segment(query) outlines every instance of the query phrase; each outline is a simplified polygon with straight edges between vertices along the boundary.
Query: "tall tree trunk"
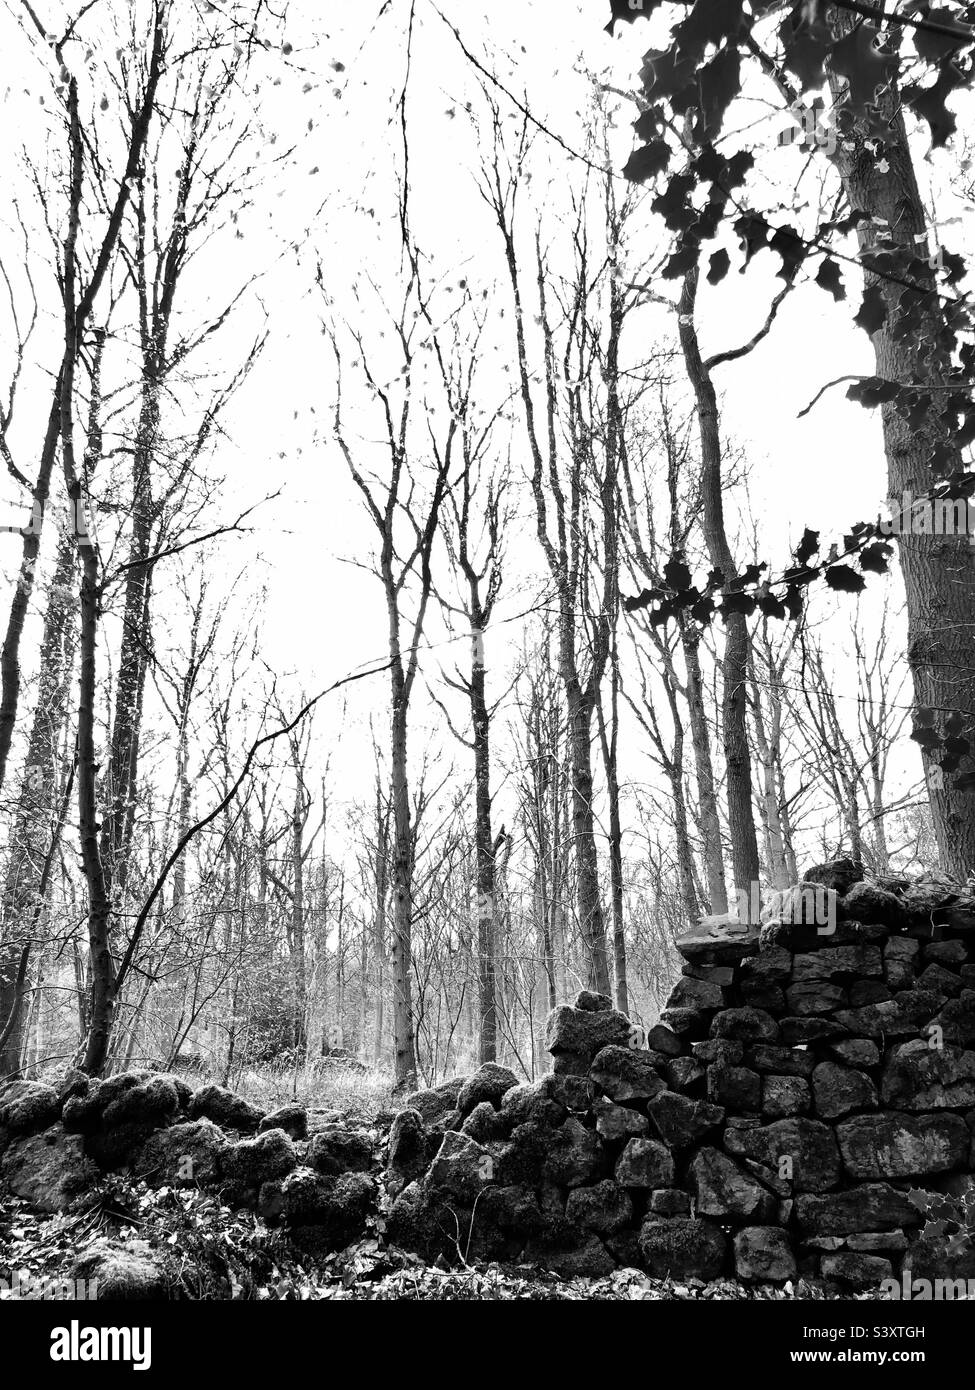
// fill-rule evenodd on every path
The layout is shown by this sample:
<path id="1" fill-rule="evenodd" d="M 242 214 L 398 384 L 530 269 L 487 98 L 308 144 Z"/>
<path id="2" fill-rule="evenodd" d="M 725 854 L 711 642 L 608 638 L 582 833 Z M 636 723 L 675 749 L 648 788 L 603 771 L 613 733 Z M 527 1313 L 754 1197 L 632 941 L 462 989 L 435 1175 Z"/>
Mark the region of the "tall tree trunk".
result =
<path id="1" fill-rule="evenodd" d="M 42 527 L 60 435 L 61 395 L 64 368 L 62 363 L 55 386 L 54 395 L 42 448 L 37 478 L 32 493 L 33 510 L 30 526 L 25 530 L 18 577 L 8 616 L 7 625 L 0 657 L 0 790 L 4 786 L 10 749 L 16 722 L 21 683 L 20 648 L 27 613 L 35 582 L 35 572 L 40 549 Z"/>
<path id="2" fill-rule="evenodd" d="M 474 614 L 472 626 L 472 660 L 470 690 L 475 777 L 475 838 L 477 893 L 478 1007 L 478 1053 L 481 1064 L 497 1060 L 496 943 L 497 922 L 495 846 L 492 833 L 490 775 L 490 728 L 486 694 L 486 675 L 480 614 Z"/>
<path id="3" fill-rule="evenodd" d="M 592 702 L 581 695 L 574 680 L 570 676 L 566 680 L 569 727 L 572 836 L 575 850 L 579 926 L 585 957 L 587 987 L 607 996 L 611 994 L 605 927 L 601 901 L 593 803 L 592 743 Z"/>
<path id="4" fill-rule="evenodd" d="M 4 937 L 0 952 L 0 1031 L 10 1030 L 0 1053 L 0 1076 L 19 1069 L 24 1035 L 20 991 L 17 984 L 23 949 L 32 945 L 30 937 L 55 810 L 58 783 L 57 752 L 66 719 L 74 651 L 73 616 L 71 610 L 72 580 L 75 564 L 75 547 L 70 536 L 62 536 L 48 596 L 41 648 L 38 690 L 20 794 L 10 843 L 3 902 Z"/>
<path id="5" fill-rule="evenodd" d="M 728 905 L 720 821 L 704 696 L 704 685 L 700 662 L 698 634 L 683 618 L 680 623 L 680 634 L 687 680 L 686 695 L 688 707 L 688 720 L 694 755 L 698 802 L 698 817 L 709 902 L 709 913 L 722 915 L 728 912 Z"/>
<path id="6" fill-rule="evenodd" d="M 759 886 L 760 867 L 753 809 L 751 763 L 747 727 L 747 668 L 750 646 L 746 615 L 732 612 L 726 617 L 722 699 L 724 751 L 726 770 L 728 814 L 733 876 L 742 911 L 753 898 L 752 885 Z M 722 455 L 717 400 L 711 376 L 701 355 L 694 320 L 698 275 L 696 267 L 685 274 L 679 306 L 679 336 L 687 372 L 695 397 L 701 449 L 703 529 L 712 566 L 720 570 L 728 580 L 737 572 L 724 521 L 722 489 Z"/>
<path id="7" fill-rule="evenodd" d="M 618 773 L 618 719 L 619 671 L 614 630 L 610 670 L 610 698 L 609 721 L 605 718 L 601 694 L 597 701 L 597 717 L 609 808 L 609 852 L 613 923 L 613 943 L 615 1000 L 617 1009 L 626 1014 L 629 1010 L 626 949 L 624 923 L 624 893 L 620 791 Z"/>
<path id="8" fill-rule="evenodd" d="M 917 704 L 940 711 L 963 711 L 969 739 L 975 719 L 975 553 L 967 535 L 903 535 L 898 546 L 907 602 L 909 662 Z M 909 249 L 914 258 L 929 256 L 930 235 L 897 92 L 885 93 L 879 103 L 884 135 L 879 139 L 863 118 L 850 119 L 833 156 L 851 207 L 868 215 L 856 231 L 862 250 L 876 248 L 880 229 L 889 239 L 883 245 Z M 889 312 L 872 337 L 878 375 L 889 382 L 943 385 L 945 362 L 937 344 L 945 323 L 936 293 L 921 308 L 920 321 L 908 337 L 898 337 L 895 328 L 901 302 L 913 313 L 919 312 L 920 295 L 867 272 L 866 285 L 880 284 Z M 925 494 L 939 478 L 964 468 L 960 451 L 929 415 L 919 426 L 911 425 L 888 402 L 881 407 L 890 496 L 899 500 L 905 491 Z M 961 882 L 975 869 L 975 810 L 972 793 L 955 788 L 952 777 L 928 777 L 928 792 L 942 868 Z M 831 5 L 827 16 L 834 35 L 846 34 L 861 18 Z M 834 100 L 842 108 L 847 90 L 843 79 L 831 78 Z M 925 293 L 935 291 L 935 276 L 913 275 Z M 971 771 L 972 759 L 965 758 L 962 770 Z M 934 766 L 923 754 L 926 770 Z"/>
<path id="9" fill-rule="evenodd" d="M 408 780 L 407 749 L 407 714 L 402 667 L 395 661 L 392 668 L 392 735 L 391 746 L 393 822 L 392 890 L 393 902 L 393 933 L 391 952 L 395 1083 L 400 1088 L 414 1085 L 416 1077 L 415 1042 L 412 993 L 413 832 Z"/>

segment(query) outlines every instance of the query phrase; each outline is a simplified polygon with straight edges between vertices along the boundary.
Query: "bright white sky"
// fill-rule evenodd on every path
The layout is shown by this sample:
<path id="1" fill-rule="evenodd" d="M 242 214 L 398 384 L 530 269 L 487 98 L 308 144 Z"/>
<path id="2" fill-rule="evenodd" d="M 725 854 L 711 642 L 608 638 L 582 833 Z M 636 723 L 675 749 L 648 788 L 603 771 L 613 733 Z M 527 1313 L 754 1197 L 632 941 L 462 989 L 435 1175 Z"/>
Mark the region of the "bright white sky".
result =
<path id="1" fill-rule="evenodd" d="M 222 547 L 212 582 L 228 586 L 228 615 L 244 612 L 244 594 L 266 588 L 261 652 L 291 694 L 314 692 L 360 665 L 385 658 L 385 616 L 380 585 L 351 563 L 368 557 L 373 535 L 330 432 L 335 367 L 320 325 L 325 308 L 314 279 L 319 264 L 336 315 L 378 331 L 375 309 L 356 310 L 355 287 L 369 306 L 368 273 L 385 294 L 394 285 L 399 255 L 394 179 L 402 166 L 396 102 L 404 79 L 408 0 L 331 3 L 291 0 L 282 34 L 294 51 L 267 63 L 253 94 L 265 133 L 267 157 L 297 141 L 295 159 L 269 175 L 237 225 L 202 251 L 186 294 L 190 321 L 200 321 L 257 271 L 262 273 L 220 347 L 220 362 L 231 369 L 267 313 L 269 346 L 226 418 L 215 468 L 227 478 L 215 516 L 229 520 L 268 492 L 281 491 L 255 515 L 253 535 L 230 538 Z M 724 436 L 746 454 L 751 471 L 750 496 L 766 555 L 781 565 L 806 524 L 837 536 L 851 521 L 876 514 L 886 490 L 879 421 L 831 390 L 805 420 L 797 415 L 829 378 L 873 369 L 869 342 L 850 322 L 856 302 L 837 305 L 813 286 L 790 295 L 770 336 L 749 358 L 720 368 Z M 408 104 L 412 213 L 416 239 L 447 284 L 464 278 L 494 304 L 510 298 L 495 235 L 475 187 L 479 137 L 464 106 L 482 110 L 478 79 L 431 0 L 417 0 Z M 596 0 L 498 0 L 486 10 L 455 0 L 443 0 L 442 11 L 461 30 L 466 46 L 572 148 L 580 146 L 591 71 L 628 90 L 651 32 L 641 23 L 611 38 L 601 31 L 607 16 Z M 0 11 L 0 95 L 4 135 L 0 172 L 4 190 L 25 189 L 19 150 L 39 151 L 57 120 L 50 89 L 16 19 L 20 0 L 6 0 Z M 368 719 L 385 730 L 386 677 L 380 676 L 350 692 L 340 741 L 341 698 L 331 697 L 317 717 L 317 741 L 331 752 L 333 784 L 341 802 L 368 794 Z M 733 271 L 717 290 L 702 284 L 698 314 L 706 354 L 746 340 L 762 322 L 778 282 L 770 255 L 739 276 L 731 243 Z M 545 134 L 536 135 L 528 219 L 557 212 L 582 167 Z M 520 509 L 524 534 L 513 542 L 512 584 L 497 612 L 501 620 L 529 607 L 541 569 L 526 502 Z M 17 458 L 35 458 L 46 408 L 41 375 L 28 372 L 12 442 Z M 768 184 L 786 201 L 803 163 L 795 152 L 775 146 L 783 117 L 768 119 Z M 522 641 L 521 624 L 502 622 L 489 637 L 489 663 L 506 672 Z M 489 404 L 509 386 L 501 365 L 514 359 L 510 344 L 483 369 L 483 394 Z M 653 307 L 641 311 L 646 346 L 663 343 L 672 330 L 668 313 Z M 632 106 L 621 102 L 615 154 L 620 168 L 631 148 Z M 20 545 L 0 536 L 4 612 Z M 416 747 L 441 717 L 421 692 L 416 703 Z M 376 438 L 380 421 L 350 402 L 349 417 L 360 436 Z M 49 282 L 39 287 L 49 331 L 54 331 L 57 300 Z M 660 226 L 648 217 L 646 262 L 658 259 Z M 53 29 L 62 0 L 41 0 L 39 10 Z M 525 469 L 524 434 L 515 425 L 515 467 Z M 806 175 L 798 198 L 816 199 L 818 174 Z M 513 133 L 520 118 L 504 95 L 496 94 Z M 942 186 L 945 158 L 920 170 Z M 623 747 L 624 766 L 637 775 L 639 752 Z M 444 735 L 449 754 L 463 767 L 465 754 Z M 158 611 L 165 613 L 166 582 L 160 575 Z M 749 120 L 762 115 L 757 92 Z"/>

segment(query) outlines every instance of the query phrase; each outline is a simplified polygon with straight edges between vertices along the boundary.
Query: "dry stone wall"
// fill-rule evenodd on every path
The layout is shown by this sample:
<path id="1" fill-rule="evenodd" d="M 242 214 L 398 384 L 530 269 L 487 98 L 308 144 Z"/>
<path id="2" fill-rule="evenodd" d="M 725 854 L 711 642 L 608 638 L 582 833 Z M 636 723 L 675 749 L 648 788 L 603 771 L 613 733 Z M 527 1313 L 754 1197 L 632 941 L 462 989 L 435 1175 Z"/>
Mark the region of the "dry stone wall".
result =
<path id="1" fill-rule="evenodd" d="M 378 1191 L 374 1133 L 348 1125 L 338 1114 L 311 1113 L 294 1104 L 266 1114 L 224 1087 L 209 1084 L 193 1091 L 181 1077 L 142 1070 L 93 1081 L 79 1071 L 70 1072 L 58 1089 L 37 1082 L 17 1081 L 0 1088 L 0 1187 L 44 1211 L 66 1211 L 85 1206 L 105 1172 L 122 1172 L 156 1186 L 217 1188 L 230 1205 L 255 1207 L 269 1224 L 286 1227 L 295 1243 L 313 1253 L 337 1250 L 361 1236 L 375 1210 Z"/>
<path id="2" fill-rule="evenodd" d="M 862 1289 L 910 1269 L 914 1278 L 974 1277 L 975 1259 L 964 1245 L 946 1257 L 942 1245 L 922 1236 L 921 1192 L 961 1195 L 972 1186 L 975 1082 L 975 900 L 935 874 L 916 881 L 859 882 L 853 867 L 843 860 L 811 872 L 817 895 L 796 888 L 774 897 L 761 930 L 709 918 L 678 941 L 684 968 L 659 1022 L 644 1039 L 606 998 L 586 992 L 547 1020 L 553 1073 L 528 1086 L 499 1066 L 412 1096 L 391 1130 L 387 1187 L 393 1198 L 388 1220 L 391 1238 L 424 1254 L 538 1261 L 568 1273 L 604 1273 L 619 1265 L 637 1265 L 652 1275 L 782 1282 L 804 1275 Z"/>
<path id="3" fill-rule="evenodd" d="M 965 1241 L 946 1246 L 924 1232 L 924 1194 L 964 1197 L 975 1185 L 975 897 L 938 877 L 864 883 L 850 863 L 838 862 L 810 872 L 817 894 L 798 887 L 770 900 L 761 930 L 709 918 L 678 940 L 684 968 L 660 1019 L 645 1036 L 603 996 L 586 991 L 547 1019 L 553 1072 L 528 1085 L 496 1063 L 410 1096 L 390 1127 L 385 1172 L 376 1151 L 377 1132 L 290 1105 L 267 1115 L 219 1085 L 192 1090 L 181 1077 L 140 1070 L 97 1082 L 71 1071 L 58 1088 L 24 1080 L 0 1088 L 0 1187 L 44 1210 L 59 1211 L 85 1204 L 103 1172 L 124 1171 L 154 1184 L 216 1186 L 231 1204 L 252 1206 L 310 1253 L 339 1249 L 374 1225 L 394 1243 L 430 1258 L 515 1260 L 591 1276 L 634 1265 L 657 1277 L 786 1282 L 800 1275 L 861 1289 L 909 1270 L 914 1279 L 975 1278 L 975 1257 Z"/>

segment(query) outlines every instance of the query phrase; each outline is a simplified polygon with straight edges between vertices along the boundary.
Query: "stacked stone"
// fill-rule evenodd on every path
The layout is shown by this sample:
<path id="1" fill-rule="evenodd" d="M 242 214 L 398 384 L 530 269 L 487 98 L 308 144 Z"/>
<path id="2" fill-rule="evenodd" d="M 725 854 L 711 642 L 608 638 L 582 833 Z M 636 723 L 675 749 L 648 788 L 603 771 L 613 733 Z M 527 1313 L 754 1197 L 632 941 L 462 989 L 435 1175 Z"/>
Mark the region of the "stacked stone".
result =
<path id="1" fill-rule="evenodd" d="M 377 1198 L 371 1136 L 341 1124 L 338 1116 L 315 1116 L 319 1122 L 309 1136 L 309 1115 L 302 1106 L 289 1105 L 266 1114 L 226 1088 L 208 1084 L 195 1092 L 179 1077 L 142 1069 L 95 1082 L 79 1071 L 70 1071 L 58 1090 L 36 1082 L 14 1082 L 0 1089 L 0 1182 L 8 1191 L 45 1211 L 63 1211 L 85 1204 L 92 1188 L 107 1171 L 124 1171 L 153 1185 L 213 1187 L 232 1205 L 256 1207 L 269 1224 L 284 1225 L 297 1245 L 316 1251 L 337 1250 L 363 1234 Z"/>
<path id="2" fill-rule="evenodd" d="M 975 1277 L 975 1257 L 964 1248 L 948 1257 L 921 1235 L 923 1192 L 961 1194 L 972 1185 L 975 1114 L 975 952 L 975 901 L 936 875 L 866 884 L 846 860 L 812 871 L 818 898 L 800 888 L 775 896 L 760 931 L 728 918 L 705 920 L 677 942 L 685 965 L 659 1022 L 637 1049 L 629 1020 L 604 997 L 585 992 L 547 1021 L 554 1074 L 524 1087 L 502 1068 L 484 1069 L 469 1081 L 415 1094 L 393 1127 L 389 1152 L 390 1234 L 399 1243 L 424 1252 L 537 1261 L 567 1272 L 601 1273 L 619 1264 L 637 1264 L 652 1275 L 785 1282 L 800 1274 L 864 1288 L 909 1268 L 915 1278 Z"/>

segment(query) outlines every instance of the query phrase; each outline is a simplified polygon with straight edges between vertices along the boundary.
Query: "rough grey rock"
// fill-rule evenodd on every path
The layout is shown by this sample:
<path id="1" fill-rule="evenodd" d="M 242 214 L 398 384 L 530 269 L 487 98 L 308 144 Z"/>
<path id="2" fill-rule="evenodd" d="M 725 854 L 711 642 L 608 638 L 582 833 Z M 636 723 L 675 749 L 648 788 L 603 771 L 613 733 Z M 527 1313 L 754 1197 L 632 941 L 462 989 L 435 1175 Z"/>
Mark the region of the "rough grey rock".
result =
<path id="1" fill-rule="evenodd" d="M 325 1175 L 336 1175 L 348 1171 L 367 1172 L 372 1167 L 373 1157 L 371 1141 L 364 1133 L 344 1127 L 329 1127 L 313 1134 L 308 1146 L 307 1163 L 319 1173 Z"/>
<path id="2" fill-rule="evenodd" d="M 690 1147 L 716 1128 L 724 1120 L 725 1111 L 720 1107 L 666 1090 L 648 1103 L 647 1111 L 651 1121 L 665 1144 L 674 1149 Z"/>
<path id="3" fill-rule="evenodd" d="M 910 1201 L 906 1193 L 885 1182 L 866 1182 L 848 1190 L 820 1195 L 809 1193 L 800 1195 L 796 1201 L 797 1220 L 802 1230 L 823 1235 L 844 1235 L 864 1231 L 892 1230 L 920 1223 L 921 1215 Z"/>
<path id="4" fill-rule="evenodd" d="M 264 1114 L 259 1109 L 227 1089 L 216 1085 L 208 1085 L 195 1092 L 190 1103 L 189 1112 L 191 1118 L 206 1118 L 226 1129 L 233 1129 L 243 1133 L 252 1133 L 256 1131 Z"/>
<path id="5" fill-rule="evenodd" d="M 892 930 L 902 930 L 907 921 L 907 914 L 901 898 L 876 884 L 860 883 L 850 889 L 843 899 L 843 915 L 857 920 L 878 923 Z"/>
<path id="6" fill-rule="evenodd" d="M 297 1158 L 292 1140 L 281 1130 L 271 1130 L 252 1138 L 240 1140 L 223 1153 L 221 1159 L 221 1172 L 223 1177 L 232 1182 L 248 1186 L 257 1186 L 266 1181 L 285 1176 L 297 1166 Z"/>
<path id="7" fill-rule="evenodd" d="M 731 914 L 704 916 L 698 924 L 678 936 L 675 943 L 680 954 L 687 960 L 697 962 L 734 963 L 758 950 L 759 931 L 755 926 L 740 923 L 736 917 Z"/>
<path id="8" fill-rule="evenodd" d="M 466 1078 L 457 1076 L 434 1087 L 421 1089 L 407 1095 L 404 1101 L 405 1108 L 417 1111 L 427 1127 L 443 1131 L 456 1114 L 458 1098 Z"/>
<path id="9" fill-rule="evenodd" d="M 586 1092 L 574 1097 L 567 1096 L 564 1088 L 552 1084 L 563 1079 L 546 1076 L 534 1082 L 514 1087 L 507 1091 L 501 1103 L 500 1117 L 504 1123 L 512 1127 L 529 1121 L 556 1126 L 563 1122 L 569 1110 L 567 1100 L 572 1099 L 579 1103 L 573 1108 L 588 1109 L 589 1097 Z M 566 1082 L 572 1078 L 564 1078 Z"/>
<path id="10" fill-rule="evenodd" d="M 755 1224 L 763 1224 L 774 1217 L 776 1205 L 771 1193 L 740 1167 L 726 1154 L 715 1148 L 704 1147 L 696 1153 L 689 1166 L 688 1178 L 696 1199 L 696 1210 L 701 1216 L 715 1218 L 721 1221 L 745 1221 Z"/>
<path id="11" fill-rule="evenodd" d="M 300 1141 L 308 1138 L 308 1116 L 305 1108 L 297 1103 L 280 1107 L 264 1116 L 258 1126 L 258 1133 L 275 1128 L 284 1130 L 293 1140 Z"/>
<path id="12" fill-rule="evenodd" d="M 588 1073 L 595 1057 L 601 1049 L 612 1044 L 627 1045 L 630 1035 L 630 1023 L 626 1016 L 614 1010 L 593 1012 L 560 1005 L 549 1014 L 546 1025 L 546 1047 L 554 1058 L 553 1071 L 584 1076 Z"/>
<path id="13" fill-rule="evenodd" d="M 735 1271 L 738 1278 L 750 1282 L 783 1282 L 794 1279 L 797 1274 L 796 1264 L 785 1230 L 777 1226 L 750 1226 L 738 1232 L 734 1240 Z"/>
<path id="14" fill-rule="evenodd" d="M 613 1000 L 607 995 L 589 990 L 583 990 L 578 993 L 573 1003 L 574 1008 L 590 1012 L 607 1012 L 613 1009 Z"/>
<path id="15" fill-rule="evenodd" d="M 746 1043 L 775 1042 L 779 1035 L 779 1026 L 769 1014 L 761 1010 L 749 1007 L 727 1009 L 716 1015 L 711 1026 L 711 1037 L 716 1038 L 732 1038 Z"/>
<path id="16" fill-rule="evenodd" d="M 820 1269 L 823 1278 L 833 1280 L 857 1289 L 866 1289 L 875 1287 L 892 1276 L 892 1266 L 889 1260 L 879 1256 L 850 1251 L 842 1251 L 821 1256 Z"/>
<path id="17" fill-rule="evenodd" d="M 123 1243 L 102 1239 L 91 1246 L 76 1260 L 71 1270 L 70 1278 L 88 1283 L 91 1293 L 100 1301 L 125 1301 L 166 1300 L 179 1296 L 181 1290 L 178 1270 L 172 1257 L 167 1257 L 143 1240 L 134 1240 Z"/>
<path id="18" fill-rule="evenodd" d="M 797 1048 L 780 1047 L 763 1044 L 756 1044 L 748 1050 L 746 1057 L 747 1065 L 759 1071 L 809 1078 L 818 1062 L 814 1053 Z"/>
<path id="19" fill-rule="evenodd" d="M 863 1072 L 828 1061 L 817 1066 L 811 1077 L 816 1114 L 822 1118 L 833 1120 L 855 1111 L 877 1109 L 877 1093 L 873 1081 Z"/>
<path id="20" fill-rule="evenodd" d="M 12 1135 L 27 1134 L 50 1128 L 60 1118 L 61 1106 L 57 1093 L 49 1086 L 39 1083 L 25 1081 L 14 1083 L 0 1098 L 0 1125 Z"/>
<path id="21" fill-rule="evenodd" d="M 447 1131 L 424 1179 L 425 1184 L 459 1200 L 472 1203 L 483 1188 L 495 1180 L 495 1157 L 487 1149 L 467 1136 L 454 1131 Z"/>
<path id="22" fill-rule="evenodd" d="M 609 1235 L 626 1227 L 633 1220 L 633 1205 L 629 1194 L 619 1185 L 611 1179 L 604 1179 L 590 1187 L 577 1188 L 569 1193 L 566 1208 L 566 1218 L 571 1224 L 601 1235 Z"/>
<path id="23" fill-rule="evenodd" d="M 804 871 L 801 882 L 818 884 L 831 889 L 841 896 L 847 895 L 854 886 L 863 880 L 863 867 L 862 863 L 850 857 L 840 857 L 820 864 L 811 866 Z"/>
<path id="24" fill-rule="evenodd" d="M 802 1076 L 767 1074 L 763 1079 L 761 1103 L 763 1114 L 772 1119 L 777 1119 L 807 1113 L 811 1105 L 810 1086 L 807 1080 Z"/>
<path id="25" fill-rule="evenodd" d="M 0 1178 L 12 1195 L 23 1199 L 39 1210 L 53 1212 L 66 1211 L 100 1175 L 96 1166 L 85 1154 L 82 1137 L 65 1133 L 60 1124 L 56 1124 L 41 1133 L 17 1137 L 8 1146 L 0 1163 Z"/>
<path id="26" fill-rule="evenodd" d="M 930 1048 L 924 1040 L 916 1039 L 897 1048 L 888 1058 L 881 1080 L 881 1097 L 884 1105 L 895 1109 L 912 1111 L 960 1108 L 967 1109 L 975 1107 L 975 1052 L 961 1050 L 953 1047 Z"/>
<path id="27" fill-rule="evenodd" d="M 181 1186 L 209 1186 L 219 1179 L 221 1157 L 230 1147 L 229 1142 L 221 1129 L 205 1118 L 178 1124 L 154 1133 L 136 1156 L 132 1166 L 136 1176 L 154 1185 Z"/>
<path id="28" fill-rule="evenodd" d="M 628 1142 L 616 1165 L 615 1174 L 616 1180 L 622 1187 L 655 1189 L 669 1186 L 674 1181 L 674 1163 L 669 1148 L 653 1139 L 635 1138 Z"/>
<path id="29" fill-rule="evenodd" d="M 646 1117 L 634 1109 L 619 1105 L 607 1100 L 601 1099 L 594 1102 L 593 1109 L 597 1131 L 604 1140 L 611 1141 L 622 1140 L 647 1135 L 649 1128 L 649 1122 Z"/>
<path id="30" fill-rule="evenodd" d="M 390 1129 L 387 1151 L 387 1188 L 394 1197 L 425 1171 L 430 1157 L 428 1140 L 420 1113 L 412 1109 L 405 1109 L 396 1115 Z"/>
<path id="31" fill-rule="evenodd" d="M 943 1112 L 920 1115 L 888 1111 L 874 1115 L 853 1117 L 838 1124 L 836 1132 L 846 1171 L 856 1179 L 880 1179 L 930 1175 L 950 1171 L 967 1159 L 969 1144 L 968 1129 L 961 1117 Z"/>
<path id="32" fill-rule="evenodd" d="M 663 1218 L 654 1215 L 644 1222 L 639 1235 L 639 1247 L 644 1269 L 652 1278 L 696 1278 L 707 1281 L 717 1279 L 724 1271 L 727 1258 L 727 1239 L 719 1226 L 709 1221 L 684 1217 Z"/>
<path id="33" fill-rule="evenodd" d="M 656 1068 L 665 1065 L 663 1058 L 657 1054 L 615 1045 L 604 1047 L 596 1054 L 589 1073 L 593 1082 L 611 1099 L 620 1103 L 635 1100 L 648 1100 L 665 1089 L 665 1083 Z"/>
<path id="34" fill-rule="evenodd" d="M 497 1109 L 501 1104 L 505 1094 L 518 1084 L 517 1077 L 507 1068 L 492 1062 L 482 1064 L 476 1072 L 471 1075 L 460 1089 L 457 1099 L 457 1109 L 464 1118 L 472 1112 L 476 1105 L 486 1102 L 492 1104 Z"/>
<path id="35" fill-rule="evenodd" d="M 599 1137 L 592 1131 L 585 1128 L 574 1116 L 570 1116 L 558 1129 L 550 1132 L 548 1155 L 544 1162 L 542 1171 L 544 1180 L 568 1188 L 584 1185 L 600 1175 L 604 1164 L 604 1151 Z"/>
<path id="36" fill-rule="evenodd" d="M 759 1112 L 762 1102 L 762 1084 L 759 1074 L 747 1068 L 714 1064 L 707 1068 L 707 1098 L 713 1104 L 727 1109 Z"/>
<path id="37" fill-rule="evenodd" d="M 732 1153 L 753 1159 L 785 1177 L 785 1169 L 791 1168 L 791 1181 L 794 1193 L 827 1191 L 838 1184 L 841 1174 L 841 1158 L 833 1128 L 819 1121 L 804 1117 L 795 1117 L 752 1128 L 727 1128 L 724 1137 L 725 1148 Z"/>

